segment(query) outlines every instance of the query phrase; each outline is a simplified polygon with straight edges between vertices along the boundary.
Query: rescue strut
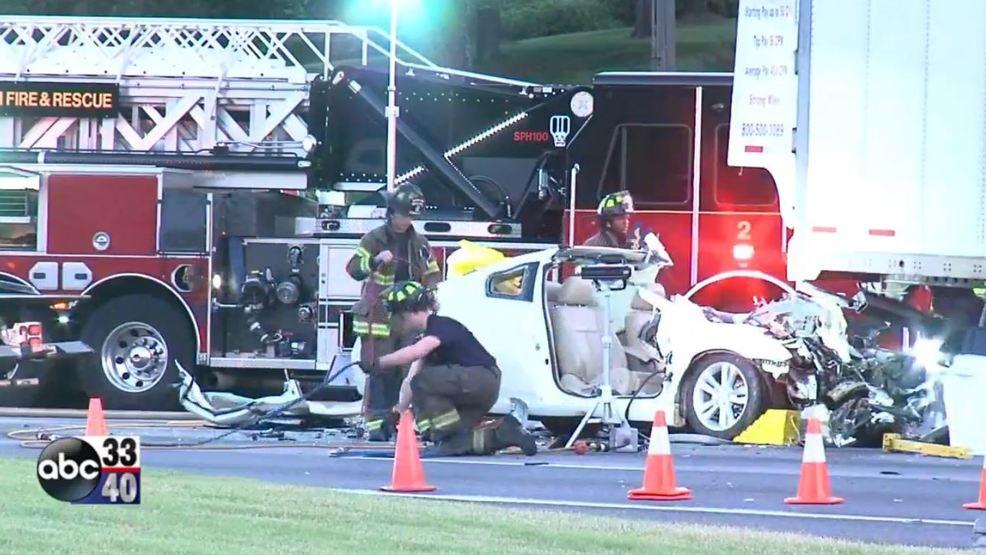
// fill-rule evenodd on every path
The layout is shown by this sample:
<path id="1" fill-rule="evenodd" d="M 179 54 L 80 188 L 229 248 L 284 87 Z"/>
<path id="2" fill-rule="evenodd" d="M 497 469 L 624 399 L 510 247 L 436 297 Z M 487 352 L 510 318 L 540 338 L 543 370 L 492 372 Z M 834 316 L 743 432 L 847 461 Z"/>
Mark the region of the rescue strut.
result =
<path id="1" fill-rule="evenodd" d="M 609 428 L 610 441 L 612 445 L 617 425 L 629 429 L 629 424 L 624 416 L 613 409 L 613 392 L 611 384 L 611 368 L 610 355 L 612 346 L 611 331 L 611 292 L 626 289 L 631 273 L 631 268 L 625 264 L 598 264 L 582 267 L 580 274 L 583 279 L 591 280 L 604 299 L 604 314 L 602 336 L 603 382 L 600 388 L 601 393 L 592 409 L 587 411 L 565 446 L 566 450 L 572 448 L 575 442 L 586 425 L 601 408 L 600 422 Z"/>

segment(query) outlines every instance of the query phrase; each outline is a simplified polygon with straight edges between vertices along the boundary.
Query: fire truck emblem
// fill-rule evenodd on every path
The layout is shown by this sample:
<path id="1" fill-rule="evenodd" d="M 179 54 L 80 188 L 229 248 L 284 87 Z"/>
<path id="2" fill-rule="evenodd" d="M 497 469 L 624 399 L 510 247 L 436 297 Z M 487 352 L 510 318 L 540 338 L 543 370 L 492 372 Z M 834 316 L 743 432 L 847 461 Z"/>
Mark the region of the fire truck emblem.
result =
<path id="1" fill-rule="evenodd" d="M 110 245 L 110 237 L 108 233 L 104 232 L 97 232 L 92 239 L 92 244 L 95 249 L 101 251 L 105 251 Z"/>
<path id="2" fill-rule="evenodd" d="M 569 115 L 555 115 L 550 118 L 550 133 L 553 139 L 555 147 L 565 147 L 567 138 L 570 132 L 571 121 Z"/>

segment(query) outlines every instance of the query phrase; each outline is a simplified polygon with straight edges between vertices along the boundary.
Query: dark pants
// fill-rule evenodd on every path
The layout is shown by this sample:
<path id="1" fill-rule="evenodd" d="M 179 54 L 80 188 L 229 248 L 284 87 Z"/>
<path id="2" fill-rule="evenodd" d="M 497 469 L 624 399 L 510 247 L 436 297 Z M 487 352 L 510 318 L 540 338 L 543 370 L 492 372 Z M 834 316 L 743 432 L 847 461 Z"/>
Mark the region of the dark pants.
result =
<path id="1" fill-rule="evenodd" d="M 440 453 L 445 455 L 466 454 L 488 454 L 503 447 L 496 439 L 494 428 L 479 429 L 475 428 L 498 400 L 501 374 L 499 369 L 473 366 L 441 365 L 423 367 L 411 381 L 413 410 L 419 431 L 438 445 Z"/>
<path id="2" fill-rule="evenodd" d="M 400 387 L 407 373 L 407 367 L 381 369 L 368 374 L 365 382 L 363 412 L 370 441 L 389 441 L 395 432 L 392 409 L 399 401 Z M 361 364 L 363 368 L 369 368 L 374 359 L 391 353 L 410 343 L 409 339 L 393 334 L 389 337 L 361 337 Z"/>

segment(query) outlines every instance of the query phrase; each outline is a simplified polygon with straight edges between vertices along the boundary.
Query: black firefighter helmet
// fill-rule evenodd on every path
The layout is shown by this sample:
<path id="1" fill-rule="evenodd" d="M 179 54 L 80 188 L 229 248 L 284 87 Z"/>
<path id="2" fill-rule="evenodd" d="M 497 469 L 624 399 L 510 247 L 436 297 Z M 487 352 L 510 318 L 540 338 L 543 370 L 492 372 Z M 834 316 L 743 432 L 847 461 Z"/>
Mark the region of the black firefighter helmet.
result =
<path id="1" fill-rule="evenodd" d="M 422 212 L 425 205 L 425 198 L 423 193 L 419 187 L 413 184 L 406 183 L 397 187 L 389 197 L 387 203 L 388 212 L 398 214 L 409 217 L 418 217 Z"/>
<path id="2" fill-rule="evenodd" d="M 431 290 L 420 283 L 415 281 L 402 281 L 395 284 L 384 291 L 382 295 L 389 311 L 393 314 L 398 314 L 406 312 L 415 312 L 423 310 L 434 310 L 436 305 L 435 297 Z"/>
<path id="3" fill-rule="evenodd" d="M 632 214 L 634 211 L 633 199 L 628 191 L 619 191 L 605 196 L 600 202 L 597 208 L 597 217 L 607 220 L 616 217 Z"/>

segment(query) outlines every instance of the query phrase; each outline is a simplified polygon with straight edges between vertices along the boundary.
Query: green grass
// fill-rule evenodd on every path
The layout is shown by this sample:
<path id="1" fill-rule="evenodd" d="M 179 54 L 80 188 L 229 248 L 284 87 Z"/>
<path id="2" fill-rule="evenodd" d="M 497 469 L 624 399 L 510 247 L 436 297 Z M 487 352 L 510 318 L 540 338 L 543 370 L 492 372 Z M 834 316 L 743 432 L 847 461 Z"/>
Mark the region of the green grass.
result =
<path id="1" fill-rule="evenodd" d="M 594 74 L 601 71 L 636 70 L 650 69 L 650 39 L 631 39 L 631 28 L 611 29 L 534 38 L 502 44 L 501 57 L 477 69 L 487 73 L 545 83 L 570 84 L 590 84 Z M 700 19 L 679 21 L 677 31 L 676 71 L 732 71 L 736 24 L 736 20 L 713 16 L 707 16 Z"/>
<path id="2" fill-rule="evenodd" d="M 791 555 L 944 553 L 948 551 L 864 546 L 850 543 L 732 529 L 678 525 L 658 525 L 560 513 L 512 510 L 440 502 L 339 493 L 325 489 L 274 485 L 242 479 L 207 478 L 144 468 L 142 500 L 140 507 L 74 506 L 48 499 L 36 481 L 33 461 L 0 457 L 0 553 L 27 555 L 38 553 L 109 554 L 127 553 L 278 554 L 332 553 L 386 555 L 394 553 L 477 554 L 633 553 Z"/>

